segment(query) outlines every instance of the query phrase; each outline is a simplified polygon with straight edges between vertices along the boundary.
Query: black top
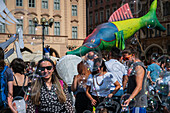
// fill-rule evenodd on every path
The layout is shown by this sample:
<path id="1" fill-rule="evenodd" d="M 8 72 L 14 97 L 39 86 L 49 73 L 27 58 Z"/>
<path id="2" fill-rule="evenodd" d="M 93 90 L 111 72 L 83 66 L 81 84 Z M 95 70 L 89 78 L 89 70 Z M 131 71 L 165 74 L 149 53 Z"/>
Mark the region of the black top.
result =
<path id="1" fill-rule="evenodd" d="M 13 84 L 13 97 L 19 96 L 24 97 L 25 93 L 23 90 L 23 88 L 26 88 L 28 86 L 24 86 L 26 77 L 25 75 L 24 80 L 23 86 L 19 86 L 17 80 L 15 76 L 14 77 L 14 78 L 16 82 L 17 86 L 14 86 Z"/>

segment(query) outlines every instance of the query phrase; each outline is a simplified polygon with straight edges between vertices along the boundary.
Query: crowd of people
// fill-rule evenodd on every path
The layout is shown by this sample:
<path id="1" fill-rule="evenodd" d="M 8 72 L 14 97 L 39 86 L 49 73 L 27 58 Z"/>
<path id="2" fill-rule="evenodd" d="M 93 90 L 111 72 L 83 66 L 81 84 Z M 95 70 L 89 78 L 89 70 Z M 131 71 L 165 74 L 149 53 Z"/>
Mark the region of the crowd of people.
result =
<path id="1" fill-rule="evenodd" d="M 108 99 L 111 99 L 116 102 L 112 102 L 118 109 L 114 110 L 116 107 L 106 108 L 101 108 L 100 112 L 104 113 L 110 110 L 116 113 L 124 112 L 121 110 L 126 107 L 135 99 L 135 103 L 133 107 L 129 109 L 131 113 L 146 113 L 148 105 L 147 96 L 146 92 L 150 90 L 149 86 L 153 86 L 161 83 L 160 81 L 164 79 L 163 73 L 167 73 L 169 78 L 170 74 L 170 63 L 169 59 L 163 62 L 158 62 L 158 54 L 153 54 L 151 57 L 151 63 L 147 64 L 141 61 L 137 56 L 135 51 L 128 49 L 122 51 L 114 46 L 106 57 L 101 58 L 93 51 L 91 51 L 85 55 L 84 60 L 81 61 L 77 66 L 78 75 L 73 75 L 73 82 L 71 86 L 71 90 L 69 89 L 67 84 L 58 74 L 56 68 L 56 64 L 50 59 L 45 57 L 37 63 L 34 71 L 31 76 L 27 74 L 31 71 L 28 71 L 26 63 L 20 58 L 15 58 L 11 63 L 7 65 L 4 60 L 4 50 L 0 47 L 0 64 L 1 80 L 0 87 L 1 85 L 0 106 L 0 112 L 5 113 L 26 113 L 24 112 L 31 113 L 82 113 L 95 112 L 97 107 L 104 101 Z M 167 99 L 170 95 L 170 79 L 166 80 L 166 84 L 164 84 L 168 89 L 167 93 L 161 97 L 163 97 Z M 163 101 L 163 112 L 168 113 L 168 105 Z M 125 94 L 129 94 L 128 98 L 127 98 L 122 102 L 121 97 Z M 75 102 L 74 104 L 70 94 L 71 91 L 73 92 L 75 98 Z M 18 100 L 25 102 L 25 104 L 17 104 Z M 161 89 L 158 88 L 157 92 L 161 93 Z"/>

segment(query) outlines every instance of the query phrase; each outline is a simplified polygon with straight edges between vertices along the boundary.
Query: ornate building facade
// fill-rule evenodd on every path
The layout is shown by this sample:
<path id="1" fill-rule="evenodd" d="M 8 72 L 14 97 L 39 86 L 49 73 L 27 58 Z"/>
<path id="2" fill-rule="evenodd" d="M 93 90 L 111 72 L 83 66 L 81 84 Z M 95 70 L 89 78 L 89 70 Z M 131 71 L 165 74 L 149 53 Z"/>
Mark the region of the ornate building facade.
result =
<path id="1" fill-rule="evenodd" d="M 42 17 L 44 17 L 48 20 L 53 17 L 54 21 L 54 22 L 51 28 L 50 27 L 46 27 L 44 32 L 45 36 L 45 42 L 44 40 L 45 45 L 50 45 L 50 46 L 55 52 L 58 57 L 64 56 L 66 51 L 71 47 L 76 47 L 82 45 L 83 41 L 86 37 L 86 0 L 4 0 L 6 5 L 9 10 L 17 20 L 18 20 L 19 24 L 4 25 L 0 25 L 0 43 L 5 41 L 8 40 L 12 33 L 13 34 L 18 33 L 18 29 L 20 26 L 23 30 L 25 49 L 31 51 L 31 52 L 42 51 L 42 26 L 39 26 L 35 27 L 33 21 L 31 20 L 35 17 L 37 17 L 39 21 L 39 25 Z M 13 47 L 12 43 L 9 48 Z"/>

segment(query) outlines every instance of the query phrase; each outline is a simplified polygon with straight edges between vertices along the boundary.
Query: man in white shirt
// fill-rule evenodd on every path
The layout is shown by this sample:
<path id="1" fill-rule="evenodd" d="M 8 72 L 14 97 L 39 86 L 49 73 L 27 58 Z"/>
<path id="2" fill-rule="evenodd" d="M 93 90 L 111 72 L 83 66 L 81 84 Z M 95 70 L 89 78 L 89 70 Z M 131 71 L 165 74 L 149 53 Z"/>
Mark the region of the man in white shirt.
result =
<path id="1" fill-rule="evenodd" d="M 119 62 L 119 60 L 121 57 L 121 53 L 120 49 L 119 49 L 115 47 L 114 46 L 110 52 L 110 55 L 109 56 L 110 60 L 105 62 L 105 64 L 107 68 L 108 71 L 112 73 L 119 83 L 120 83 L 121 87 L 120 90 L 113 96 L 119 96 L 123 95 L 123 85 L 122 87 L 123 76 L 127 75 L 127 71 L 125 67 L 122 63 Z M 112 84 L 111 90 L 114 90 L 115 86 L 113 85 Z"/>

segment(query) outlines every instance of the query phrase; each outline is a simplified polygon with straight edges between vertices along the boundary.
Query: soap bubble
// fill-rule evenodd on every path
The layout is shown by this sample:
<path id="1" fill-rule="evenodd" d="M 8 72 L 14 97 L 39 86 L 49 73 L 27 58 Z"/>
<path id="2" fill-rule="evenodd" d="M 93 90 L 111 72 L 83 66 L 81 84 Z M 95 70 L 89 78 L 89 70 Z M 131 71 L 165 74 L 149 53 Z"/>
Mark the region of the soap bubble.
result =
<path id="1" fill-rule="evenodd" d="M 27 96 L 32 95 L 30 96 L 35 95 L 40 91 L 41 87 L 40 85 L 39 87 L 35 84 L 40 83 L 42 82 L 40 76 L 36 74 L 31 74 L 33 75 L 29 75 L 26 77 L 25 84 L 29 84 L 26 86 L 23 85 L 22 90 L 23 88 L 23 90 Z"/>
<path id="2" fill-rule="evenodd" d="M 121 96 L 121 100 L 120 101 L 121 105 L 124 105 L 124 103 L 130 96 L 130 94 L 125 94 Z M 125 107 L 129 107 L 131 111 L 136 105 L 136 99 L 135 98 L 131 100 L 128 106 Z"/>
<path id="3" fill-rule="evenodd" d="M 137 39 L 134 37 L 131 39 L 131 44 L 133 45 L 137 45 L 138 43 Z"/>
<path id="4" fill-rule="evenodd" d="M 23 97 L 19 96 L 16 96 L 13 100 L 12 104 L 14 108 L 15 108 L 18 113 L 26 113 L 26 103 Z"/>
<path id="5" fill-rule="evenodd" d="M 8 14 L 7 12 L 5 19 L 9 24 L 5 24 L 6 26 L 6 33 L 15 34 L 16 34 L 21 30 L 18 28 L 21 28 L 23 32 L 26 28 L 26 25 L 25 27 L 24 23 L 28 23 L 28 19 L 32 20 L 32 16 L 30 15 L 29 11 L 22 9 L 13 9 L 15 10 L 11 10 Z M 12 19 L 11 13 L 13 15 L 15 19 Z M 17 22 L 14 20 L 17 19 Z"/>
<path id="6" fill-rule="evenodd" d="M 158 89 L 160 94 L 167 96 L 169 94 L 170 80 L 170 72 L 162 72 L 161 75 L 161 79 L 157 80 L 156 84 L 157 88 Z"/>
<path id="7" fill-rule="evenodd" d="M 102 62 L 102 55 L 100 49 L 96 44 L 92 43 L 85 43 L 80 49 L 80 55 L 83 59 L 84 64 L 89 68 L 91 72 L 98 70 L 98 67 L 100 67 Z M 96 61 L 98 62 L 94 64 L 94 61 Z"/>
<path id="8" fill-rule="evenodd" d="M 156 27 L 157 23 L 155 19 L 151 19 L 147 21 L 146 20 L 145 24 L 148 29 L 152 29 Z"/>
<path id="9" fill-rule="evenodd" d="M 148 107 L 146 107 L 146 111 L 149 112 L 155 112 L 156 111 L 158 107 L 158 103 L 156 99 L 154 97 L 150 96 L 147 98 Z"/>
<path id="10" fill-rule="evenodd" d="M 129 4 L 129 8 L 126 8 L 127 9 L 127 11 L 125 11 L 125 13 L 126 15 L 129 14 L 128 11 L 130 10 L 132 14 L 132 15 L 136 15 L 139 14 L 142 9 L 142 5 L 141 3 L 140 0 L 122 0 L 121 6 L 122 6 L 127 3 Z M 130 8 L 130 9 L 129 9 Z"/>
<path id="11" fill-rule="evenodd" d="M 159 61 L 157 62 L 161 64 L 162 63 L 166 63 L 164 64 L 170 63 L 170 56 L 166 55 L 161 55 L 163 56 L 158 57 L 157 61 Z"/>
<path id="12" fill-rule="evenodd" d="M 24 35 L 24 39 L 26 40 L 25 44 L 29 44 L 33 46 L 39 45 L 42 44 L 42 36 L 38 36 L 34 34 L 36 34 L 41 32 L 41 31 L 40 27 L 35 27 L 33 23 L 29 25 L 24 29 L 24 33 L 27 33 L 27 35 Z"/>

